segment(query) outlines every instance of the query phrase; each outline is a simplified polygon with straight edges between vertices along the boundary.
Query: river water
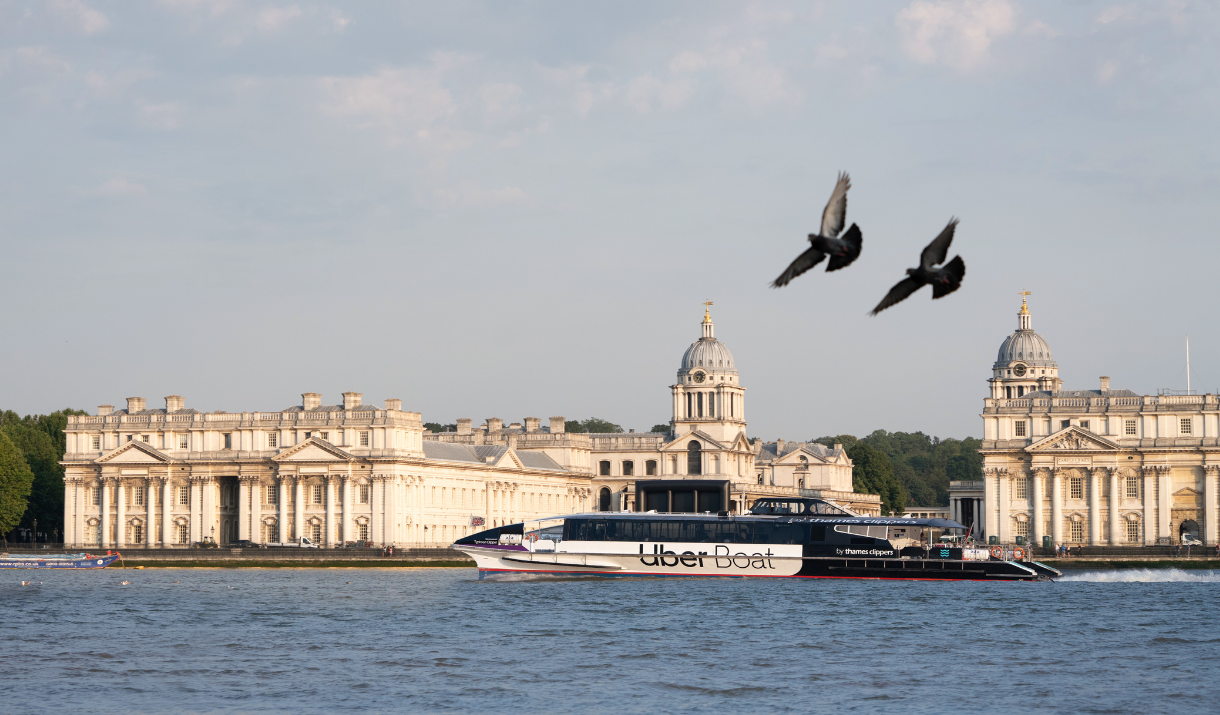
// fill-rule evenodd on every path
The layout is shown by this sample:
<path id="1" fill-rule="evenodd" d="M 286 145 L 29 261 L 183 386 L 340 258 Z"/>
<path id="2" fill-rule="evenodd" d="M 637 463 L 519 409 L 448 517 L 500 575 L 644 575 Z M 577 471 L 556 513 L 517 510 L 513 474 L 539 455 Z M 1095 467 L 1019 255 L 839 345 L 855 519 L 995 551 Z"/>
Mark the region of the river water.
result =
<path id="1" fill-rule="evenodd" d="M 962 583 L 755 579 L 478 580 L 473 569 L 169 569 L 82 571 L 9 571 L 0 575 L 5 673 L 0 708 L 5 713 L 88 712 L 438 712 L 511 713 L 684 711 L 926 713 L 1032 711 L 1074 713 L 1215 712 L 1220 676 L 1219 573 L 1169 570 L 1078 573 L 1053 583 Z"/>

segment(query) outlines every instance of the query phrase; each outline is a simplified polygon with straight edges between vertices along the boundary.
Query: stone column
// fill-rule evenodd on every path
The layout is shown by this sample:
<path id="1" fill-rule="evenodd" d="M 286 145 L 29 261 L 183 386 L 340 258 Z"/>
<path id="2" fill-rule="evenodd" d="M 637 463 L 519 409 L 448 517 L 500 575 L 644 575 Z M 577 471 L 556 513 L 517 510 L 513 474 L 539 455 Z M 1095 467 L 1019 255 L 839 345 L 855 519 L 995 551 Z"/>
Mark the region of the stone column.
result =
<path id="1" fill-rule="evenodd" d="M 1089 476 L 1088 488 L 1089 508 L 1089 545 L 1096 546 L 1101 545 L 1100 500 L 1100 486 L 1105 477 L 1107 469 L 1103 468 L 1096 468 L 1088 470 Z"/>
<path id="2" fill-rule="evenodd" d="M 304 480 L 298 476 L 295 481 L 294 498 L 293 508 L 294 522 L 293 536 L 298 540 L 304 536 L 304 519 L 305 511 Z"/>
<path id="3" fill-rule="evenodd" d="M 1111 468 L 1109 472 L 1110 496 L 1109 500 L 1110 546 L 1117 546 L 1123 543 L 1124 534 L 1120 533 L 1122 526 L 1120 520 L 1120 507 L 1123 496 L 1119 481 L 1119 468 Z"/>
<path id="4" fill-rule="evenodd" d="M 74 543 L 75 514 L 74 485 L 76 480 L 65 476 L 64 482 L 63 541 L 65 548 Z"/>
<path id="5" fill-rule="evenodd" d="M 1173 541 L 1177 542 L 1177 536 L 1171 532 L 1172 486 L 1172 478 L 1169 466 L 1157 466 L 1158 492 L 1157 496 L 1158 516 L 1158 537 L 1170 537 Z"/>
<path id="6" fill-rule="evenodd" d="M 379 545 L 384 545 L 384 536 L 382 530 L 382 525 L 384 517 L 382 513 L 383 505 L 381 490 L 383 483 L 379 475 L 371 475 L 371 489 L 370 504 L 371 508 L 370 531 L 370 540 Z"/>
<path id="7" fill-rule="evenodd" d="M 1143 540 L 1145 545 L 1155 543 L 1156 526 L 1154 509 L 1155 485 L 1154 479 L 1155 467 L 1151 466 L 1145 466 L 1141 468 L 1142 474 L 1142 491 L 1143 501 L 1142 518 Z"/>
<path id="8" fill-rule="evenodd" d="M 116 482 L 116 490 L 115 494 L 116 512 L 115 545 L 116 550 L 125 547 L 125 485 L 120 477 Z"/>
<path id="9" fill-rule="evenodd" d="M 174 538 L 172 532 L 173 525 L 172 522 L 173 495 L 174 489 L 171 485 L 168 475 L 162 482 L 161 496 L 162 498 L 162 537 L 161 542 L 163 547 L 167 547 L 174 543 Z"/>
<path id="10" fill-rule="evenodd" d="M 1051 511 L 1052 517 L 1051 532 L 1053 544 L 1057 545 L 1063 542 L 1063 531 L 1062 516 L 1064 471 L 1059 469 L 1050 470 L 1051 481 Z"/>
<path id="11" fill-rule="evenodd" d="M 1029 532 L 1034 543 L 1041 546 L 1044 526 L 1042 516 L 1042 507 L 1045 478 L 1049 473 L 1048 468 L 1038 468 L 1033 471 L 1032 487 L 1031 519 L 1032 523 Z"/>
<path id="12" fill-rule="evenodd" d="M 423 541 L 423 507 L 424 477 L 418 476 L 415 481 L 414 503 L 416 527 L 415 528 L 415 540 L 421 544 Z M 486 487 L 484 491 L 485 497 L 485 506 L 484 513 L 487 514 L 486 507 Z"/>
<path id="13" fill-rule="evenodd" d="M 289 477 L 285 475 L 279 475 L 277 487 L 278 491 L 278 509 L 277 520 L 278 542 L 285 543 L 289 537 L 289 533 L 287 517 L 288 485 Z"/>
<path id="14" fill-rule="evenodd" d="M 255 543 L 262 543 L 261 519 L 263 487 L 259 476 L 251 476 L 247 478 L 250 498 L 249 505 L 249 520 L 248 527 L 250 540 Z"/>
<path id="15" fill-rule="evenodd" d="M 104 548 L 108 548 L 112 545 L 111 536 L 111 517 L 110 519 L 111 486 L 112 478 L 108 477 L 104 477 L 101 481 L 102 486 L 101 513 L 101 533 L 100 546 Z"/>
<path id="16" fill-rule="evenodd" d="M 352 476 L 349 474 L 342 477 L 340 482 L 341 498 L 341 532 L 339 540 L 341 545 L 348 541 L 354 541 L 355 539 L 352 528 Z"/>
<path id="17" fill-rule="evenodd" d="M 985 468 L 983 472 L 984 480 L 984 499 L 985 507 L 989 512 L 993 509 L 1000 510 L 1000 477 L 997 470 L 993 468 Z M 998 541 L 1003 541 L 1003 535 L 993 526 L 990 519 L 986 523 L 987 528 L 983 533 L 988 542 L 991 536 L 995 536 Z"/>
<path id="18" fill-rule="evenodd" d="M 202 540 L 202 484 L 199 478 L 192 475 L 189 479 L 190 500 L 189 510 L 188 545 L 196 541 Z"/>
<path id="19" fill-rule="evenodd" d="M 335 520 L 335 494 L 336 496 L 335 484 L 336 476 L 327 475 L 325 483 L 325 498 L 326 504 L 325 527 L 325 536 L 324 541 L 327 548 L 335 548 L 337 526 Z"/>
<path id="20" fill-rule="evenodd" d="M 1209 465 L 1204 468 L 1204 511 L 1203 540 L 1206 545 L 1215 546 L 1220 542 L 1217 538 L 1218 519 L 1217 510 L 1217 505 L 1218 478 L 1220 478 L 1220 465 Z"/>
<path id="21" fill-rule="evenodd" d="M 145 529 L 145 548 L 154 548 L 156 540 L 156 501 L 155 497 L 156 485 L 156 480 L 150 476 L 145 481 L 146 524 Z"/>
<path id="22" fill-rule="evenodd" d="M 239 486 L 237 510 L 238 530 L 238 540 L 246 540 L 250 539 L 249 505 L 250 491 L 250 484 L 248 478 L 243 476 L 239 476 Z"/>

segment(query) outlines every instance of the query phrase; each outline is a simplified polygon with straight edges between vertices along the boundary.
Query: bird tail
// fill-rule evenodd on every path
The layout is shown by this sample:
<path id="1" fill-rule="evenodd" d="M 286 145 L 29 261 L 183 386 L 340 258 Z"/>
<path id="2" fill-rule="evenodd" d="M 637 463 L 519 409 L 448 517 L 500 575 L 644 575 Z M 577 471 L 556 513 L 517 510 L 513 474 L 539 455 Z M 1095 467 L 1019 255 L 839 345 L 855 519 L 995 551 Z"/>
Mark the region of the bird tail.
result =
<path id="1" fill-rule="evenodd" d="M 847 267 L 859 257 L 862 247 L 862 233 L 854 222 L 840 239 L 847 247 L 846 255 L 840 256 L 831 252 L 827 272 Z"/>
<path id="2" fill-rule="evenodd" d="M 933 283 L 933 298 L 937 299 L 956 291 L 960 286 L 966 271 L 964 262 L 959 255 L 955 257 L 941 269 L 942 280 Z"/>

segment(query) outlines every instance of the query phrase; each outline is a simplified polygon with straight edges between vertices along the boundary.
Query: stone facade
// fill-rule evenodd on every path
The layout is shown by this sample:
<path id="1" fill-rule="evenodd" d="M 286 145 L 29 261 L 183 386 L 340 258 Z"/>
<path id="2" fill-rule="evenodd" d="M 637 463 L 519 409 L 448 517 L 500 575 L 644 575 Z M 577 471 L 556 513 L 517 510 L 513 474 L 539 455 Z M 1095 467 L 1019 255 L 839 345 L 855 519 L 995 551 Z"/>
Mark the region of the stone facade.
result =
<path id="1" fill-rule="evenodd" d="M 1177 543 L 1188 532 L 1210 545 L 1217 544 L 1218 480 L 1220 476 L 1220 399 L 1213 394 L 1145 395 L 1110 388 L 1109 378 L 1102 376 L 1098 390 L 1063 391 L 1048 344 L 1032 330 L 1032 318 L 1023 300 L 1018 329 L 1002 346 L 990 382 L 992 396 L 984 400 L 982 453 L 984 457 L 983 501 L 985 513 L 979 516 L 986 535 L 1011 544 L 1019 535 L 1039 545 L 1046 535 L 1056 544 L 1123 546 Z M 954 482 L 950 490 L 951 499 L 975 498 L 979 491 L 975 482 Z"/>

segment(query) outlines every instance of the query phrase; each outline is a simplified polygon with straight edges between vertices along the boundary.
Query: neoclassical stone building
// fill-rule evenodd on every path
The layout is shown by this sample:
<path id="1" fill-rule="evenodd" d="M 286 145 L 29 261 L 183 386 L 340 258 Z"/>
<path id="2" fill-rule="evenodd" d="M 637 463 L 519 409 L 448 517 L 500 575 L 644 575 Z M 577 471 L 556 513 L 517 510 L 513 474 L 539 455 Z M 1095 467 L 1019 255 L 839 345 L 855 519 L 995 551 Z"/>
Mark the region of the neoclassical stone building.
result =
<path id="1" fill-rule="evenodd" d="M 551 417 L 546 427 L 534 416 L 506 427 L 498 417 L 475 429 L 470 419 L 457 420 L 457 431 L 434 434 L 423 429 L 421 414 L 402 410 L 400 399 L 387 399 L 383 408 L 363 403 L 361 393 L 343 392 L 343 405 L 323 405 L 319 393 L 303 393 L 302 404 L 273 412 L 202 412 L 186 407 L 181 396 L 166 396 L 164 409 L 146 408 L 144 398 L 128 397 L 126 410 L 100 405 L 97 415 L 70 417 L 65 432 L 65 543 L 77 547 L 179 546 L 211 539 L 222 545 L 240 539 L 266 543 L 306 536 L 327 547 L 356 541 L 380 544 L 443 544 L 488 526 L 577 511 L 635 508 L 635 479 L 723 479 L 731 481 L 731 508 L 741 513 L 761 496 L 804 495 L 831 499 L 867 514 L 880 513 L 879 496 L 852 493 L 851 462 L 840 446 L 747 440 L 744 391 L 731 352 L 715 336 L 710 313 L 705 311 L 701 337 L 687 349 L 671 390 L 673 413 L 670 433 L 567 434 L 564 417 Z"/>
<path id="2" fill-rule="evenodd" d="M 1217 543 L 1218 480 L 1220 473 L 1220 400 L 1216 395 L 1139 395 L 1131 391 L 1111 389 L 1108 377 L 1101 377 L 1098 390 L 1064 390 L 1048 343 L 1032 329 L 1032 315 L 1023 299 L 1017 330 L 1002 343 L 990 380 L 991 396 L 984 400 L 983 482 L 954 482 L 949 493 L 957 514 L 978 522 L 985 534 L 1009 544 L 1021 536 L 1039 545 L 1046 534 L 1057 544 L 1122 546 L 1178 542 L 1186 532 L 1202 538 L 1209 546 Z M 964 513 L 981 501 L 981 512 Z"/>

